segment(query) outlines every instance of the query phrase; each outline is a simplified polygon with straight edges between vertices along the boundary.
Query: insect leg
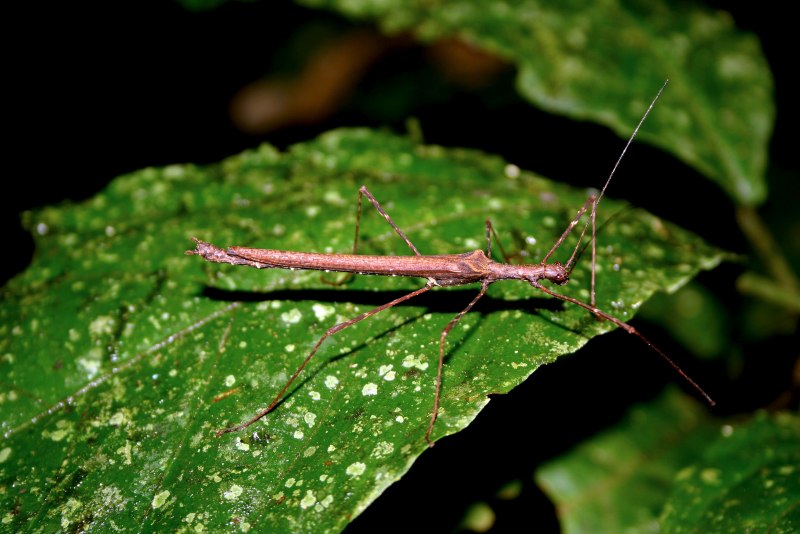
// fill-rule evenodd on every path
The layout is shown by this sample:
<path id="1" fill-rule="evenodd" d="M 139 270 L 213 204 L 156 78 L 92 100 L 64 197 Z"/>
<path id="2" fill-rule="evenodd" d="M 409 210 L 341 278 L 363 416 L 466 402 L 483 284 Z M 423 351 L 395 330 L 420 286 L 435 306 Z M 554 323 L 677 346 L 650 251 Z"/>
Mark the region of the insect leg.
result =
<path id="1" fill-rule="evenodd" d="M 442 332 L 440 338 L 440 350 L 435 391 L 434 405 L 432 414 L 428 428 L 425 435 L 425 439 L 431 447 L 435 444 L 430 439 L 430 437 L 433 427 L 438 415 L 442 377 L 445 343 L 447 336 L 452 329 L 461 319 L 464 315 L 470 311 L 473 307 L 485 294 L 491 282 L 484 281 L 480 291 L 470 303 L 449 322 Z"/>
<path id="2" fill-rule="evenodd" d="M 433 282 L 429 281 L 424 287 L 366 312 L 350 320 L 335 325 L 327 330 L 317 342 L 314 346 L 312 350 L 268 406 L 250 419 L 238 425 L 231 427 L 222 429 L 215 431 L 218 437 L 226 433 L 235 432 L 243 429 L 251 425 L 271 412 L 282 400 L 287 391 L 309 362 L 316 353 L 324 341 L 330 336 L 342 330 L 374 315 L 382 311 L 426 292 L 434 287 Z"/>

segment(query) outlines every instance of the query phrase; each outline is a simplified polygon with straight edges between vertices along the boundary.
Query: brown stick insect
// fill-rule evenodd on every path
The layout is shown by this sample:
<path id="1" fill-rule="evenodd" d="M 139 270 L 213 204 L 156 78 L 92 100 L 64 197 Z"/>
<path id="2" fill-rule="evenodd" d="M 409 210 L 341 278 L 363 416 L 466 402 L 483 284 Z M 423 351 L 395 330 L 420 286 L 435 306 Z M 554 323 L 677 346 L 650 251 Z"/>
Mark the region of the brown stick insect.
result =
<path id="1" fill-rule="evenodd" d="M 499 241 L 490 221 L 486 221 L 486 252 L 479 250 L 459 254 L 437 255 L 422 255 L 365 186 L 359 189 L 353 254 L 311 253 L 253 248 L 235 246 L 224 249 L 195 238 L 196 248 L 185 254 L 200 256 L 207 261 L 260 268 L 271 268 L 317 270 L 372 275 L 417 277 L 426 279 L 425 285 L 421 288 L 331 327 L 324 333 L 307 356 L 267 407 L 248 420 L 238 425 L 216 431 L 217 435 L 242 430 L 268 414 L 280 403 L 291 386 L 328 337 L 378 313 L 441 286 L 458 286 L 477 283 L 481 285 L 479 292 L 466 307 L 453 317 L 441 332 L 439 343 L 439 356 L 433 407 L 425 438 L 429 445 L 433 445 L 430 436 L 438 414 L 446 339 L 449 333 L 486 293 L 490 285 L 501 280 L 520 280 L 551 296 L 584 308 L 601 320 L 607 320 L 639 338 L 658 354 L 681 376 L 713 406 L 715 401 L 668 356 L 632 326 L 596 307 L 595 301 L 596 225 L 597 208 L 621 161 L 668 82 L 665 82 L 643 115 L 617 160 L 599 194 L 590 196 L 547 254 L 537 264 L 511 264 L 500 246 L 505 263 L 490 260 L 492 238 Z M 367 199 L 412 251 L 414 255 L 402 256 L 357 255 L 359 229 L 363 196 Z M 546 280 L 558 286 L 568 283 L 589 224 L 592 228 L 591 239 L 592 259 L 590 303 L 556 292 L 542 284 Z M 566 263 L 548 261 L 588 211 L 589 216 L 581 232 L 576 246 Z"/>

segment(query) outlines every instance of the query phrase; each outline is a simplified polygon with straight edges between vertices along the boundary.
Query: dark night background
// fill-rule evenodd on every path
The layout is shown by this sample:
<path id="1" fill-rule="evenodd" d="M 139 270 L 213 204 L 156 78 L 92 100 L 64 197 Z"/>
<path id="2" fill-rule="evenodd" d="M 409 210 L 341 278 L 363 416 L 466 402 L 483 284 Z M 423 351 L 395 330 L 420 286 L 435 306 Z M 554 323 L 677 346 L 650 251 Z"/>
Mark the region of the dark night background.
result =
<path id="1" fill-rule="evenodd" d="M 19 223 L 19 213 L 45 205 L 89 198 L 116 176 L 145 167 L 187 162 L 212 163 L 266 141 L 283 148 L 338 126 L 388 126 L 403 132 L 404 121 L 372 116 L 352 102 L 320 124 L 288 127 L 260 137 L 237 131 L 229 118 L 229 103 L 238 89 L 270 72 L 273 53 L 292 38 L 293 32 L 313 18 L 344 28 L 349 24 L 330 14 L 303 9 L 286 2 L 231 3 L 209 12 L 191 13 L 172 2 L 29 5 L 8 19 L 17 35 L 6 34 L 7 136 L 7 169 L 3 183 L 3 239 L 7 248 L 0 275 L 3 282 L 29 265 L 34 243 Z M 537 465 L 618 419 L 632 401 L 651 399 L 664 384 L 678 381 L 658 359 L 643 352 L 637 341 L 617 333 L 593 340 L 584 351 L 538 371 L 521 388 L 492 402 L 471 427 L 422 455 L 407 477 L 391 488 L 349 528 L 353 532 L 366 532 L 391 513 L 397 529 L 420 528 L 424 510 L 426 531 L 449 531 L 456 527 L 467 505 L 480 499 L 492 502 L 498 515 L 497 531 L 535 524 L 557 528 L 550 503 L 535 487 L 531 475 Z M 445 82 L 434 82 L 434 96 L 414 111 L 428 143 L 472 147 L 499 154 L 523 168 L 588 187 L 598 185 L 617 156 L 621 141 L 605 128 L 545 114 L 514 98 L 510 74 L 497 80 L 506 87 L 485 92 L 443 87 Z M 798 89 L 792 55 L 796 53 L 788 18 L 758 4 L 712 2 L 712 7 L 730 10 L 740 28 L 757 34 L 775 77 L 777 120 L 770 151 L 769 198 L 761 213 L 780 239 L 797 249 L 800 166 L 797 161 Z M 620 180 L 609 194 L 632 202 L 696 232 L 720 247 L 746 254 L 749 248 L 735 225 L 734 206 L 716 186 L 670 156 L 646 145 L 635 145 L 621 171 L 629 177 L 646 172 L 650 181 Z M 729 403 L 723 414 L 769 404 L 791 372 L 797 349 L 785 350 L 797 335 L 774 338 L 745 350 L 777 356 L 768 364 L 753 364 L 750 383 L 714 383 L 722 364 L 688 364 L 687 371 Z M 422 46 L 408 46 L 385 57 L 366 73 L 360 87 L 380 87 L 380 75 L 410 69 L 426 60 Z M 731 293 L 743 266 L 727 265 L 701 276 L 701 281 L 723 294 Z M 515 507 L 494 497 L 499 485 L 528 472 Z M 670 353 L 682 354 L 667 334 L 652 337 Z M 527 429 L 507 422 L 516 418 L 530 421 Z M 746 387 L 753 395 L 737 399 L 737 392 Z M 599 356 L 606 351 L 616 355 L 611 359 Z"/>

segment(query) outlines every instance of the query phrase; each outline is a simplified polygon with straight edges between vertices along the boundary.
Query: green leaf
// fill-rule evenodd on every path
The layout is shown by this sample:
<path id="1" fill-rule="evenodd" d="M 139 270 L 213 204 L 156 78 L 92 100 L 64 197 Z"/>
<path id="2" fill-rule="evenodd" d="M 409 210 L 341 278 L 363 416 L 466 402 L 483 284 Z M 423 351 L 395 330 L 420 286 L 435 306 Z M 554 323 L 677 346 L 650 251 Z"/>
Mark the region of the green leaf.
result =
<path id="1" fill-rule="evenodd" d="M 490 216 L 501 235 L 517 237 L 529 262 L 541 259 L 584 201 L 585 193 L 543 180 L 491 156 L 472 151 L 418 145 L 406 138 L 368 130 L 337 130 L 281 154 L 267 145 L 210 166 L 179 165 L 146 169 L 118 178 L 103 192 L 81 204 L 47 208 L 25 216 L 38 244 L 33 265 L 3 288 L 0 309 L 0 361 L 4 382 L 0 405 L 3 526 L 7 529 L 165 531 L 191 529 L 296 532 L 339 531 L 403 473 L 427 447 L 423 438 L 432 409 L 439 336 L 446 323 L 474 297 L 477 288 L 443 288 L 331 336 L 275 411 L 244 432 L 215 438 L 214 430 L 246 420 L 273 398 L 328 327 L 422 286 L 421 280 L 363 276 L 338 289 L 323 282 L 318 272 L 253 269 L 213 264 L 183 254 L 192 235 L 218 244 L 348 253 L 352 243 L 357 188 L 365 183 L 423 253 L 454 253 L 484 247 L 484 219 Z M 487 394 L 509 391 L 540 366 L 574 350 L 611 326 L 579 308 L 550 299 L 525 283 L 506 282 L 493 285 L 488 295 L 448 336 L 441 410 L 433 435 L 435 440 L 464 428 L 488 402 Z M 598 306 L 626 321 L 654 291 L 679 288 L 699 270 L 715 266 L 724 256 L 692 235 L 639 210 L 605 198 L 600 208 L 602 226 L 598 251 Z M 365 206 L 360 253 L 410 254 L 382 218 Z M 584 256 L 563 292 L 587 300 L 589 260 Z M 571 236 L 555 256 L 565 261 L 578 237 Z"/>
<path id="2" fill-rule="evenodd" d="M 612 0 L 601 2 L 522 2 L 455 0 L 445 2 L 407 1 L 299 0 L 304 5 L 334 9 L 354 18 L 377 20 L 387 32 L 412 31 L 424 41 L 456 36 L 506 59 L 518 68 L 517 86 L 521 95 L 547 111 L 604 124 L 626 139 L 641 116 L 641 110 L 667 77 L 672 81 L 642 139 L 672 153 L 716 182 L 737 203 L 749 205 L 762 203 L 766 196 L 765 175 L 769 140 L 775 119 L 772 76 L 757 39 L 752 34 L 737 30 L 729 14 L 693 4 Z"/>
<path id="3" fill-rule="evenodd" d="M 725 425 L 723 436 L 707 449 L 701 462 L 682 470 L 665 507 L 661 522 L 665 533 L 694 532 L 795 532 L 800 524 L 800 420 L 797 414 L 783 413 L 772 415 L 761 413 L 746 423 Z"/>
<path id="4" fill-rule="evenodd" d="M 583 443 L 575 449 L 542 466 L 536 473 L 536 480 L 555 502 L 564 532 L 658 532 L 658 518 L 678 472 L 701 454 L 710 439 L 719 434 L 718 425 L 713 423 L 697 403 L 673 389 L 658 400 L 632 409 L 623 422 Z"/>

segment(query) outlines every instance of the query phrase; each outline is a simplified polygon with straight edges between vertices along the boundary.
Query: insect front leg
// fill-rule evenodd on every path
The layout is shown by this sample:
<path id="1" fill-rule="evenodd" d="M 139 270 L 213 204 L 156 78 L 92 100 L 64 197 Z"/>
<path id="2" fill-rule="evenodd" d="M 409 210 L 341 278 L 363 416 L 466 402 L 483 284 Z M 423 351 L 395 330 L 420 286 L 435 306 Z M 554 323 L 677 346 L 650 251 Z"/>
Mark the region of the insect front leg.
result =
<path id="1" fill-rule="evenodd" d="M 396 224 L 371 193 L 366 186 L 362 186 L 359 190 L 357 220 L 355 233 L 355 237 L 353 253 L 357 253 L 357 247 L 359 227 L 360 223 L 362 196 L 366 196 L 367 198 L 384 219 L 389 223 L 394 230 L 414 253 L 415 255 L 420 256 L 421 254 L 401 229 Z"/>

